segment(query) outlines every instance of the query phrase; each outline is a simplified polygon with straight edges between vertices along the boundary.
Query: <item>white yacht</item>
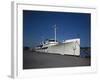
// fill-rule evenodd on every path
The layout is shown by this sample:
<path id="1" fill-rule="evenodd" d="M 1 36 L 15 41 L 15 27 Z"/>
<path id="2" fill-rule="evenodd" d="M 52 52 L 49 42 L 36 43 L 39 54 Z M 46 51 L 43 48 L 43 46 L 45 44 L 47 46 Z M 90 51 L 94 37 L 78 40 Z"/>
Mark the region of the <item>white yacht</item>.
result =
<path id="1" fill-rule="evenodd" d="M 65 55 L 63 54 L 72 55 L 80 56 L 80 39 L 79 38 L 73 39 L 65 40 L 62 42 L 58 42 L 56 39 L 56 24 L 54 29 L 55 37 L 54 35 L 55 39 L 52 39 L 46 40 L 43 42 L 42 43 L 42 44 L 36 47 L 35 50 L 35 51 L 49 53 L 54 54 L 58 54 Z"/>

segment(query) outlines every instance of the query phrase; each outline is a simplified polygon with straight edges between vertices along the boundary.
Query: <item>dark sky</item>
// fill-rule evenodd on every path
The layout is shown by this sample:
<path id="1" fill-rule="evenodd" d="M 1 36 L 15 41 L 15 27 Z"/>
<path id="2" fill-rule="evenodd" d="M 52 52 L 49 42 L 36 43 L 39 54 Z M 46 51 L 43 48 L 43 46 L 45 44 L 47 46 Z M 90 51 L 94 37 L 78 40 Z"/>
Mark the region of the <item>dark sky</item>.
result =
<path id="1" fill-rule="evenodd" d="M 91 19 L 91 15 L 87 13 L 77 13 L 61 12 L 54 12 L 40 11 L 36 11 L 24 10 L 23 13 L 23 42 L 24 46 L 26 46 L 33 47 L 37 45 L 41 42 L 46 39 L 54 39 L 54 29 L 53 27 L 56 23 L 57 29 L 57 40 L 60 41 L 64 41 L 62 40 L 77 38 L 77 35 L 80 36 L 81 43 L 81 47 L 89 47 L 90 45 L 90 34 L 91 22 L 90 24 Z"/>

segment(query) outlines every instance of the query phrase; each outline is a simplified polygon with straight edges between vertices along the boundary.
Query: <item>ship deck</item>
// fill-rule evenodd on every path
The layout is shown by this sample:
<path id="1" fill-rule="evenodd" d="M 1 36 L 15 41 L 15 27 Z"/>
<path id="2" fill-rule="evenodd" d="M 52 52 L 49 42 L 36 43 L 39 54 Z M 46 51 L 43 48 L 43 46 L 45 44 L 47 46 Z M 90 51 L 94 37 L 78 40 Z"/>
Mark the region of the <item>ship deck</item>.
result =
<path id="1" fill-rule="evenodd" d="M 45 53 L 35 52 L 30 51 L 26 50 L 26 52 L 24 49 L 23 54 L 23 69 L 34 69 L 45 68 L 49 68 L 64 67 L 70 67 L 85 66 L 90 66 L 90 62 L 91 64 L 90 59 L 91 58 L 83 58 L 75 56 L 64 55 L 56 54 Z"/>

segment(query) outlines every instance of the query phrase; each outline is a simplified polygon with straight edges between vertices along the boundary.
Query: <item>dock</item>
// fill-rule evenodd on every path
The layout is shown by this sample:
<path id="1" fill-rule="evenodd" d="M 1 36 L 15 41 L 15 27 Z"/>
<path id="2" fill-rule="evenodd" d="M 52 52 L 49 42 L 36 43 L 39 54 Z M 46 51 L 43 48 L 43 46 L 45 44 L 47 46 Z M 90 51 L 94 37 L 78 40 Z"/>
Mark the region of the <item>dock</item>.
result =
<path id="1" fill-rule="evenodd" d="M 91 60 L 89 57 L 87 58 L 82 57 L 84 58 L 81 57 L 68 55 L 53 54 L 52 54 L 40 52 L 36 52 L 27 50 L 24 50 L 23 53 L 23 69 L 33 69 L 46 68 L 50 68 L 65 67 L 75 67 L 86 66 L 90 66 L 91 64 Z"/>

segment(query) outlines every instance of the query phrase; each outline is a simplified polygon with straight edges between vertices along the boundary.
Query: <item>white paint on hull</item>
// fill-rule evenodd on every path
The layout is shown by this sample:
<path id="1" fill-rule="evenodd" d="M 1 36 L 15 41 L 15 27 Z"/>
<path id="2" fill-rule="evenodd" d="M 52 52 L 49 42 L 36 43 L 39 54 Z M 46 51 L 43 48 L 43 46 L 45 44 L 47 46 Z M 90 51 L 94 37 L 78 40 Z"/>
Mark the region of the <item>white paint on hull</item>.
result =
<path id="1" fill-rule="evenodd" d="M 80 39 L 72 39 L 70 40 L 66 40 L 65 42 L 57 44 L 57 45 L 50 46 L 46 49 L 39 49 L 35 51 L 50 53 L 54 54 L 58 54 L 65 55 L 63 54 L 72 55 L 80 56 Z"/>

